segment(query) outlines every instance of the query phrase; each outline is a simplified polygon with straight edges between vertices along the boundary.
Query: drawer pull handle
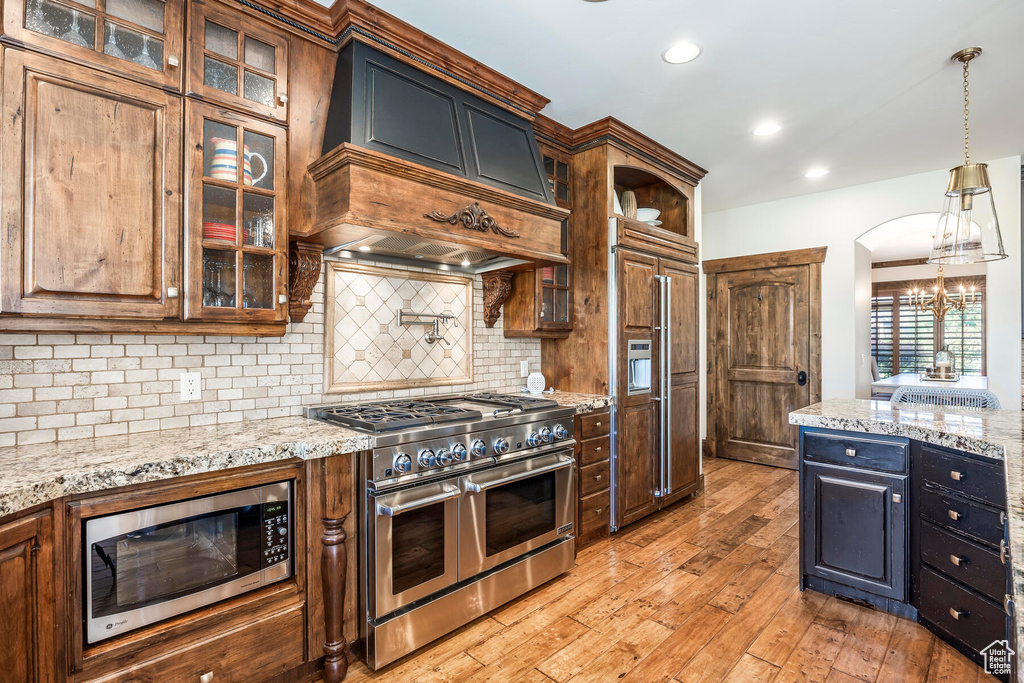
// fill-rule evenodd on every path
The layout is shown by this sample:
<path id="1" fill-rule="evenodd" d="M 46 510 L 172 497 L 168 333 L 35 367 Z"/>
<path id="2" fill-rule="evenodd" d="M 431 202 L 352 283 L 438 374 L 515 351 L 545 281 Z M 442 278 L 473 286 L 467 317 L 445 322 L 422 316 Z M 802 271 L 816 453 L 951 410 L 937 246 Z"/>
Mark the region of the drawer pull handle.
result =
<path id="1" fill-rule="evenodd" d="M 593 448 L 594 452 L 598 452 L 603 450 L 603 447 L 598 446 Z"/>
<path id="2" fill-rule="evenodd" d="M 599 480 L 603 478 L 603 475 L 599 474 L 594 476 L 595 480 Z"/>
<path id="3" fill-rule="evenodd" d="M 212 671 L 201 674 L 199 677 L 199 683 L 212 683 L 214 679 L 214 675 Z"/>
<path id="4" fill-rule="evenodd" d="M 594 423 L 594 427 L 601 427 L 603 423 L 600 421 Z"/>
<path id="5" fill-rule="evenodd" d="M 1007 520 L 1006 512 L 1001 510 L 1000 515 L 1000 524 L 1005 527 Z"/>
<path id="6" fill-rule="evenodd" d="M 853 448 L 846 448 L 845 450 L 845 454 L 849 457 L 856 457 L 856 450 Z"/>
<path id="7" fill-rule="evenodd" d="M 961 481 L 965 478 L 964 474 L 958 471 L 951 471 L 950 474 L 951 478 L 956 481 Z"/>
<path id="8" fill-rule="evenodd" d="M 962 616 L 967 616 L 967 612 L 951 607 L 949 610 L 949 614 L 956 620 L 960 620 Z"/>
<path id="9" fill-rule="evenodd" d="M 595 510 L 595 515 L 600 515 L 603 510 L 603 508 L 599 508 Z"/>
<path id="10" fill-rule="evenodd" d="M 959 521 L 961 517 L 960 513 L 957 512 L 953 510 L 949 510 L 948 513 L 949 518 L 955 521 Z"/>
<path id="11" fill-rule="evenodd" d="M 955 566 L 960 567 L 962 563 L 966 563 L 966 558 L 956 556 L 955 554 L 950 554 L 950 560 Z"/>
<path id="12" fill-rule="evenodd" d="M 1000 560 L 1003 565 L 1007 564 L 1008 549 L 1006 540 L 1005 538 L 1000 541 Z"/>

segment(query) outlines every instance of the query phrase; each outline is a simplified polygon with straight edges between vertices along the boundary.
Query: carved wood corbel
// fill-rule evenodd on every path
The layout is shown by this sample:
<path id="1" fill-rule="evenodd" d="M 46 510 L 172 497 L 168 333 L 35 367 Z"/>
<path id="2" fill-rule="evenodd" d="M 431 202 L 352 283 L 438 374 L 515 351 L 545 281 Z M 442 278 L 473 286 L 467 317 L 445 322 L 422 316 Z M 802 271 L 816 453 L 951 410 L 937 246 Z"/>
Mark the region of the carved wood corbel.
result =
<path id="1" fill-rule="evenodd" d="M 301 322 L 312 306 L 311 296 L 320 275 L 324 246 L 315 244 L 294 241 L 290 243 L 289 258 L 289 312 L 292 322 Z"/>
<path id="2" fill-rule="evenodd" d="M 501 314 L 501 308 L 512 292 L 512 279 L 514 272 L 500 270 L 483 274 L 483 288 L 484 320 L 487 328 L 493 327 Z"/>

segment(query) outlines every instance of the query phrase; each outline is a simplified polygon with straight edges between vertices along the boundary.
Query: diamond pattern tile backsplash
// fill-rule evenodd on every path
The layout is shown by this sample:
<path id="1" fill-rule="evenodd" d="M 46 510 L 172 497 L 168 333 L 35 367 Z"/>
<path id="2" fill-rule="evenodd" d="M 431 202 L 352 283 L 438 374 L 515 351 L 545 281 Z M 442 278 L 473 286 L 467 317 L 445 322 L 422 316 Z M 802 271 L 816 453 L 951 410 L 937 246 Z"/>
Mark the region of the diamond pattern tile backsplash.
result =
<path id="1" fill-rule="evenodd" d="M 473 279 L 435 271 L 411 272 L 352 263 L 327 263 L 328 291 L 327 393 L 352 393 L 405 387 L 448 386 L 473 382 Z M 454 322 L 440 323 L 440 331 L 448 342 L 428 343 L 424 338 L 430 327 L 417 324 L 399 325 L 399 312 L 455 315 Z"/>

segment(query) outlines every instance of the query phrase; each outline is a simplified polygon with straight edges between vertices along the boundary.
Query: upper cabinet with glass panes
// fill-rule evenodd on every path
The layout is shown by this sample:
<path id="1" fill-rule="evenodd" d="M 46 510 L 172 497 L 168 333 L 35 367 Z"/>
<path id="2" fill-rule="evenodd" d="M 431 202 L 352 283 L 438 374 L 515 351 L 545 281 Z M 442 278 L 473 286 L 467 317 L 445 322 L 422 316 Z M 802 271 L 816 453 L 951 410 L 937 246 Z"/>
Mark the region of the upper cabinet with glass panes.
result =
<path id="1" fill-rule="evenodd" d="M 190 54 L 188 92 L 208 101 L 282 121 L 287 119 L 287 59 L 288 37 L 265 24 L 235 11 L 227 12 L 219 3 L 192 3 L 189 27 Z"/>
<path id="2" fill-rule="evenodd" d="M 184 3 L 179 0 L 14 0 L 3 3 L 4 25 L 3 31 L 6 36 L 26 45 L 60 57 L 71 58 L 148 83 L 180 90 L 182 86 L 183 56 L 182 52 Z"/>

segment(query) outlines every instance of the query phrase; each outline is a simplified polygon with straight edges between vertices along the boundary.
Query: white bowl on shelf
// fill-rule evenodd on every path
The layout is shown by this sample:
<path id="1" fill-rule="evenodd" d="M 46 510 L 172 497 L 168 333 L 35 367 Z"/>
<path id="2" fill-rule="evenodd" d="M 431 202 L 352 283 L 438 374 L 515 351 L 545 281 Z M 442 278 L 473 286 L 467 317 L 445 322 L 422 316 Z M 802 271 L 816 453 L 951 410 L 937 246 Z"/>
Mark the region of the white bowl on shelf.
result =
<path id="1" fill-rule="evenodd" d="M 655 208 L 651 208 L 637 208 L 637 219 L 643 222 L 648 222 L 657 220 L 660 215 L 661 211 Z"/>

